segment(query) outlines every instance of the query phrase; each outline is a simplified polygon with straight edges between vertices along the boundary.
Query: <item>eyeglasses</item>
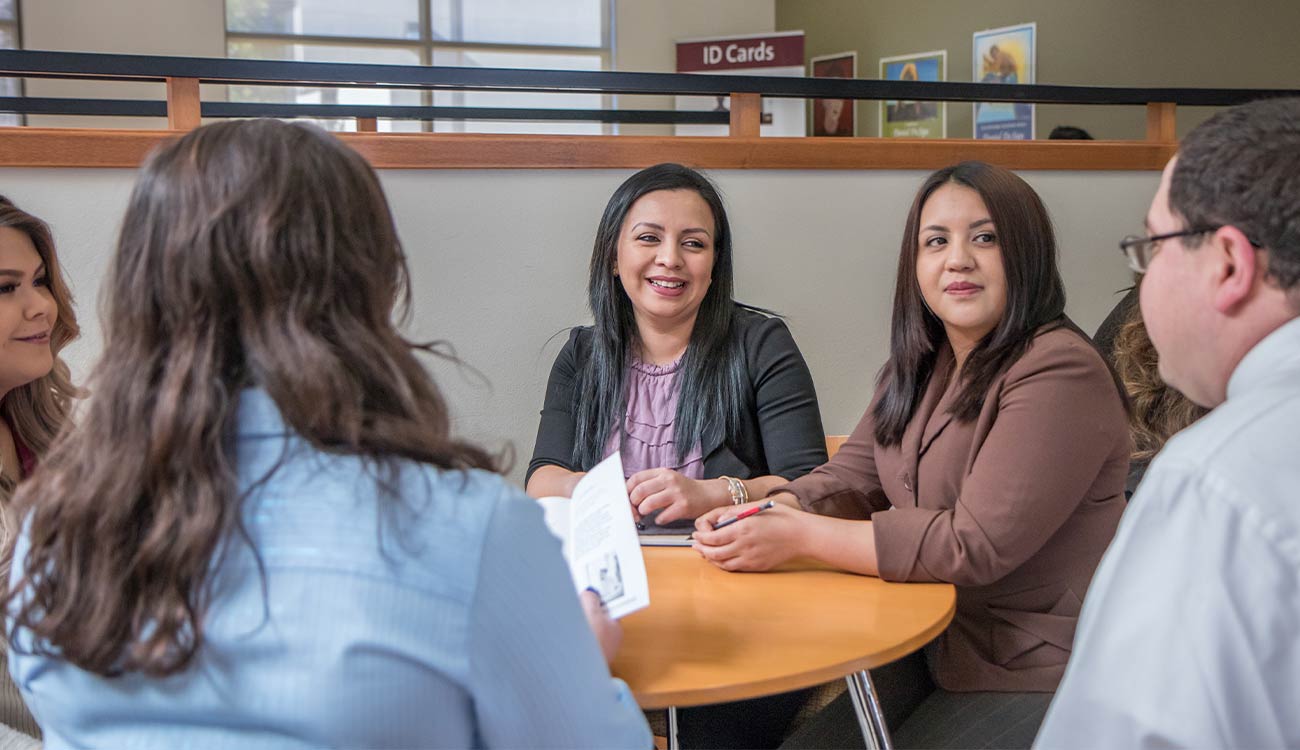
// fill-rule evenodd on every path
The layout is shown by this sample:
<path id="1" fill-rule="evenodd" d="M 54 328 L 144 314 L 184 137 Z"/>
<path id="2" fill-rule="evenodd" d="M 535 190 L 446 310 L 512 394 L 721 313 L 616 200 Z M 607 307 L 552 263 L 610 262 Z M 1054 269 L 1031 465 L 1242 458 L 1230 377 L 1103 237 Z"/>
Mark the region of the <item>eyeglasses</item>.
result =
<path id="1" fill-rule="evenodd" d="M 1137 273 L 1145 274 L 1154 256 L 1159 248 L 1159 243 L 1165 240 L 1216 232 L 1226 224 L 1217 226 L 1206 226 L 1162 234 L 1143 237 L 1132 235 L 1126 236 L 1119 244 L 1119 248 L 1126 258 L 1130 268 Z M 1246 238 L 1250 245 L 1257 250 L 1264 247 L 1248 236 Z"/>
<path id="2" fill-rule="evenodd" d="M 1217 231 L 1218 227 L 1200 227 L 1144 237 L 1133 235 L 1126 236 L 1119 244 L 1120 251 L 1126 256 L 1129 267 L 1137 273 L 1146 273 L 1150 263 L 1159 247 L 1159 243 L 1165 240 L 1183 237 L 1199 235 Z"/>

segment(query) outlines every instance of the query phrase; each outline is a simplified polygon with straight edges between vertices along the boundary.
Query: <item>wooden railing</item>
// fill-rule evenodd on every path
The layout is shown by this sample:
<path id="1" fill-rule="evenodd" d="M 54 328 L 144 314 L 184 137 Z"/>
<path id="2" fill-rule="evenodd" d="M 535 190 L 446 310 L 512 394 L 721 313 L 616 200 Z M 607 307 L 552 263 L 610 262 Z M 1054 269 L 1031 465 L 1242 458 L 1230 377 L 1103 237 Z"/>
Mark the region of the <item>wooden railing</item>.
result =
<path id="1" fill-rule="evenodd" d="M 0 98 L 0 111 L 42 114 L 166 117 L 168 130 L 40 128 L 0 128 L 0 166 L 134 167 L 160 141 L 198 126 L 204 117 L 355 117 L 358 132 L 339 136 L 381 168 L 636 168 L 668 159 L 708 168 L 817 169 L 931 169 L 965 159 L 980 159 L 1016 169 L 1106 170 L 1159 170 L 1175 151 L 1176 106 L 1226 106 L 1268 96 L 1297 95 L 1300 91 L 1225 89 L 1170 89 L 792 78 L 319 63 L 0 50 L 0 76 L 164 82 L 167 100 L 67 99 L 32 97 Z M 805 138 L 759 138 L 762 97 L 1109 105 L 1146 105 L 1146 139 L 1139 141 L 1000 141 L 959 139 Z M 427 90 L 479 90 L 581 93 L 730 96 L 730 113 L 641 110 L 573 110 L 355 105 L 265 104 L 200 100 L 200 84 L 299 85 Z M 377 132 L 378 118 L 563 120 L 636 123 L 728 123 L 730 137 L 563 136 Z"/>

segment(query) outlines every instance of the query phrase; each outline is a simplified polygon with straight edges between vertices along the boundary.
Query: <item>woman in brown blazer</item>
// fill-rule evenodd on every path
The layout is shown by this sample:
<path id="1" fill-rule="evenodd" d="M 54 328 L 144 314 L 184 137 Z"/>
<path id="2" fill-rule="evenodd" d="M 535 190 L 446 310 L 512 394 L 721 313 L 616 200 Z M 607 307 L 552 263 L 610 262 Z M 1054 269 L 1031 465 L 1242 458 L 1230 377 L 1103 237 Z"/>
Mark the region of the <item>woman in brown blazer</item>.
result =
<path id="1" fill-rule="evenodd" d="M 1130 447 L 1123 396 L 1109 368 L 1086 336 L 1064 315 L 1065 297 L 1050 218 L 1033 188 L 1007 170 L 975 161 L 937 171 L 922 185 L 909 214 L 899 261 L 891 334 L 891 351 L 868 411 L 832 461 L 773 491 L 777 507 L 715 532 L 711 525 L 737 511 L 724 507 L 698 519 L 695 549 L 725 570 L 761 571 L 799 556 L 891 581 L 944 581 L 957 586 L 957 611 L 951 626 L 924 650 L 910 676 L 882 680 L 881 694 L 899 746 L 1029 747 L 1068 659 L 1079 610 L 1094 571 L 1120 520 Z M 846 697 L 805 730 L 802 740 L 823 746 L 853 740 L 857 725 Z"/>

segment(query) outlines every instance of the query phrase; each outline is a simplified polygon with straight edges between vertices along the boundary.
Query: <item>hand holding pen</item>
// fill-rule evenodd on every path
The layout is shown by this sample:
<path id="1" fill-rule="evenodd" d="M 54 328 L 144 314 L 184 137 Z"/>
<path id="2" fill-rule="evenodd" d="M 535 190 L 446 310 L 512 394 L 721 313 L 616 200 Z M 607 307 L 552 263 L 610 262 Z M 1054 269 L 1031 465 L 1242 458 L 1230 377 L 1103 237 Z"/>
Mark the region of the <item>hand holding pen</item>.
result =
<path id="1" fill-rule="evenodd" d="M 751 507 L 732 517 L 723 520 L 713 525 L 713 530 L 718 530 L 741 520 L 757 514 L 774 507 L 774 501 L 771 500 L 761 505 Z"/>
<path id="2" fill-rule="evenodd" d="M 726 571 L 756 571 L 769 570 L 801 554 L 801 540 L 807 536 L 804 532 L 811 515 L 787 504 L 781 496 L 772 496 L 763 502 L 738 509 L 720 507 L 697 520 L 693 548 L 707 560 Z M 738 524 L 737 521 L 760 514 L 763 518 Z"/>

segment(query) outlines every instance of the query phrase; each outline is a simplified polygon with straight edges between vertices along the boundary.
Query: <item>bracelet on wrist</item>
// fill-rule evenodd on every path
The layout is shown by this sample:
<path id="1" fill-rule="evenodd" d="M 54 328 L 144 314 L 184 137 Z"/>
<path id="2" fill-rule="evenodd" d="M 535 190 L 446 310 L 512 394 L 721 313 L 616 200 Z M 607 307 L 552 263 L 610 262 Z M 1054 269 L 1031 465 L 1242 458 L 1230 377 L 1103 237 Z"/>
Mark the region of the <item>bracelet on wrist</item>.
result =
<path id="1" fill-rule="evenodd" d="M 733 505 L 738 505 L 748 502 L 749 498 L 747 489 L 741 480 L 737 478 L 728 476 L 721 476 L 727 483 L 730 496 Z"/>

